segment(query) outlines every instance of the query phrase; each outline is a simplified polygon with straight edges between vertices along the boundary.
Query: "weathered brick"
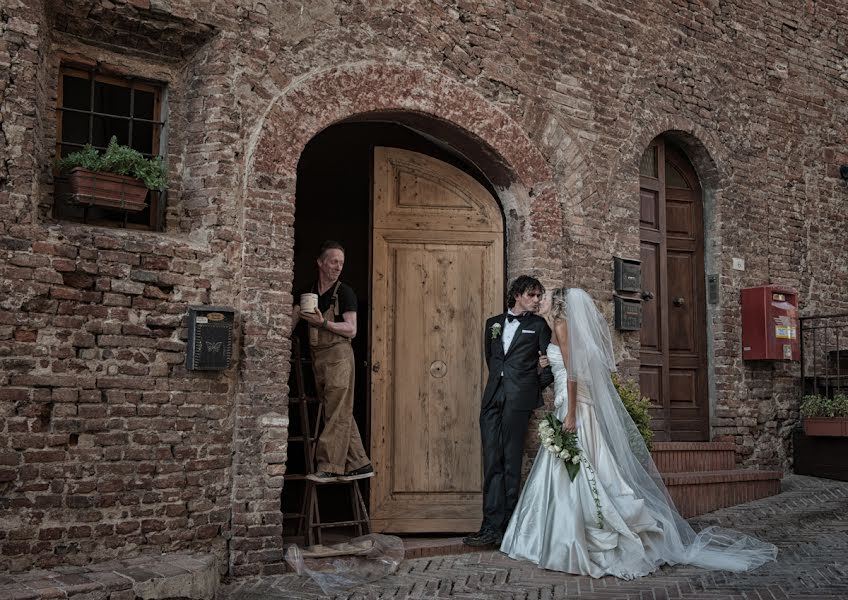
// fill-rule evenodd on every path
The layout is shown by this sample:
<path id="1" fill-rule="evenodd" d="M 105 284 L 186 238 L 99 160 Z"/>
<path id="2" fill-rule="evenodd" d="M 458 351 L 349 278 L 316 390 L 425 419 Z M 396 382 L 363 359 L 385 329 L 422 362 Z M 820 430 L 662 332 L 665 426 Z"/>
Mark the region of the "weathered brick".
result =
<path id="1" fill-rule="evenodd" d="M 420 2 L 294 3 L 129 0 L 97 3 L 96 10 L 78 10 L 77 2 L 13 3 L 3 9 L 0 62 L 11 75 L 0 79 L 0 328 L 0 399 L 22 413 L 3 418 L 10 444 L 22 451 L 14 484 L 4 486 L 4 497 L 36 526 L 75 512 L 62 505 L 49 517 L 31 504 L 91 496 L 99 510 L 80 507 L 81 518 L 121 523 L 123 511 L 137 508 L 136 522 L 165 510 L 165 494 L 202 494 L 196 489 L 148 489 L 144 508 L 131 489 L 140 473 L 148 473 L 147 487 L 165 483 L 181 469 L 216 504 L 229 506 L 232 493 L 254 498 L 277 494 L 287 453 L 286 437 L 267 434 L 258 423 L 262 415 L 286 410 L 289 351 L 289 315 L 295 264 L 311 264 L 311 249 L 294 245 L 295 228 L 308 222 L 308 198 L 298 198 L 311 138 L 333 139 L 332 124 L 360 115 L 407 122 L 402 138 L 425 131 L 413 146 L 454 162 L 475 164 L 471 171 L 494 192 L 503 220 L 507 275 L 531 270 L 552 287 L 562 282 L 588 289 L 608 317 L 612 314 L 612 256 L 640 257 L 639 163 L 652 138 L 666 132 L 686 151 L 701 179 L 708 215 L 710 267 L 720 278 L 720 300 L 707 318 L 712 336 L 713 438 L 737 441 L 739 461 L 755 466 L 790 466 L 789 435 L 798 420 L 799 377 L 796 366 L 745 364 L 738 349 L 739 288 L 770 281 L 796 286 L 806 312 L 845 312 L 845 189 L 838 166 L 848 163 L 844 137 L 844 25 L 833 3 L 777 3 L 769 6 L 770 21 L 755 2 L 715 10 L 710 3 L 588 3 L 576 12 L 564 3 Z M 64 221 L 55 209 L 51 162 L 56 148 L 59 48 L 130 75 L 167 82 L 169 187 L 163 232 Z M 186 306 L 213 302 L 238 308 L 235 366 L 222 374 L 185 370 Z M 204 525 L 209 508 L 198 504 L 143 539 L 138 530 L 105 529 L 73 553 L 74 562 L 155 544 L 205 547 L 182 517 Z M 244 574 L 279 561 L 278 546 L 239 547 L 247 532 L 238 531 L 229 563 Z M 639 376 L 639 332 L 614 335 L 621 372 Z M 26 548 L 34 561 L 65 561 L 64 546 L 47 539 Z M 75 480 L 94 476 L 125 486 L 112 491 L 72 491 Z M 102 471 L 149 451 L 164 463 L 153 480 L 153 463 L 121 465 L 121 472 Z M 51 452 L 69 444 L 61 461 L 28 463 L 24 452 Z M 362 157 L 366 175 L 371 154 L 343 145 L 346 169 Z M 312 232 L 353 236 L 353 227 L 329 221 Z M 349 178 L 326 159 L 320 162 L 327 181 Z M 732 270 L 730 258 L 746 258 L 746 272 Z M 233 521 L 254 509 L 235 502 Z M 42 413 L 28 404 L 50 401 L 53 412 Z M 211 540 L 232 532 L 205 528 Z M 369 214 L 368 197 L 357 212 Z"/>

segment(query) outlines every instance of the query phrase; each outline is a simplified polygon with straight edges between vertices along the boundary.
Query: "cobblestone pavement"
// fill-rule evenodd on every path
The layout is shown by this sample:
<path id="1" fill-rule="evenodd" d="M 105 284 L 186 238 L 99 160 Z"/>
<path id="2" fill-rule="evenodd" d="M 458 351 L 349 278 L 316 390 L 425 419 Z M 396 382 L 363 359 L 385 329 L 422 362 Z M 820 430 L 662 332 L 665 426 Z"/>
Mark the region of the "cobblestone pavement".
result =
<path id="1" fill-rule="evenodd" d="M 543 570 L 529 563 L 515 561 L 496 551 L 404 561 L 396 574 L 334 598 L 347 600 L 398 599 L 528 600 L 583 599 L 661 600 L 676 598 L 690 600 L 802 600 L 848 599 L 848 483 L 791 475 L 784 479 L 782 493 L 773 497 L 722 510 L 691 520 L 696 529 L 715 524 L 736 528 L 773 542 L 780 548 L 778 560 L 751 573 L 708 572 L 689 567 L 666 567 L 651 576 L 628 582 L 609 577 L 598 580 Z M 216 600 L 259 600 L 327 598 L 310 579 L 293 575 L 236 579 L 220 589 Z"/>

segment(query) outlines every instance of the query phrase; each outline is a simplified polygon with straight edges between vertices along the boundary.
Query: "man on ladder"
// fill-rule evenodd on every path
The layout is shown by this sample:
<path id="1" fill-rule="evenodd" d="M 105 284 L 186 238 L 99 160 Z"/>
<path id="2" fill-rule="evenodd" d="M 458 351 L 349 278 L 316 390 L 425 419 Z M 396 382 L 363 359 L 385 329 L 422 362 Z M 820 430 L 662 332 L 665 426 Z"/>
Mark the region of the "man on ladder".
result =
<path id="1" fill-rule="evenodd" d="M 352 288 L 339 280 L 344 264 L 344 248 L 337 242 L 329 240 L 322 244 L 317 258 L 318 278 L 309 291 L 318 295 L 317 309 L 313 312 L 302 312 L 299 304 L 294 306 L 292 329 L 301 317 L 309 324 L 309 342 L 318 395 L 324 406 L 325 424 L 317 445 L 317 471 L 306 476 L 314 482 L 345 481 L 371 477 L 375 474 L 363 446 L 353 414 L 354 394 L 354 356 L 351 343 L 357 332 L 357 298 Z"/>

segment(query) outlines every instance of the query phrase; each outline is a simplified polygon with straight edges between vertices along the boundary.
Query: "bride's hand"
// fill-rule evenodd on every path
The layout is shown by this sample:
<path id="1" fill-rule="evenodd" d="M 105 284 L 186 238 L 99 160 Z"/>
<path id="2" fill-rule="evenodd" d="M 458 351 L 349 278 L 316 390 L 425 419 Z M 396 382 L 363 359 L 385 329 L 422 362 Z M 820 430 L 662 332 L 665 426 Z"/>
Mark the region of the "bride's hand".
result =
<path id="1" fill-rule="evenodd" d="M 563 430 L 567 432 L 576 432 L 577 428 L 576 420 L 576 416 L 572 414 L 567 414 L 564 421 L 563 426 Z"/>
<path id="2" fill-rule="evenodd" d="M 548 357 L 540 352 L 539 365 L 540 368 L 543 369 L 549 366 L 550 364 Z"/>

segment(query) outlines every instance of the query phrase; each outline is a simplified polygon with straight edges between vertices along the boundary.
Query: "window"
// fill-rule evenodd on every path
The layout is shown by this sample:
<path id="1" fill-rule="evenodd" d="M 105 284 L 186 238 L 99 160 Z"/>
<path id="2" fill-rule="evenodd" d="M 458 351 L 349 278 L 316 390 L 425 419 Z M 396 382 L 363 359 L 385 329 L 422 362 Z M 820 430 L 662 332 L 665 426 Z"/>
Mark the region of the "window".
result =
<path id="1" fill-rule="evenodd" d="M 93 69 L 63 65 L 60 71 L 57 113 L 57 157 L 64 157 L 88 144 L 103 151 L 113 135 L 119 143 L 132 147 L 148 157 L 161 155 L 165 121 L 163 117 L 164 86 L 144 80 L 107 74 Z M 165 192 L 148 192 L 145 209 L 137 212 L 130 212 L 77 202 L 73 195 L 63 192 L 63 181 L 61 177 L 57 181 L 55 212 L 57 217 L 97 224 L 118 225 L 126 227 L 160 229 L 165 199 Z"/>

